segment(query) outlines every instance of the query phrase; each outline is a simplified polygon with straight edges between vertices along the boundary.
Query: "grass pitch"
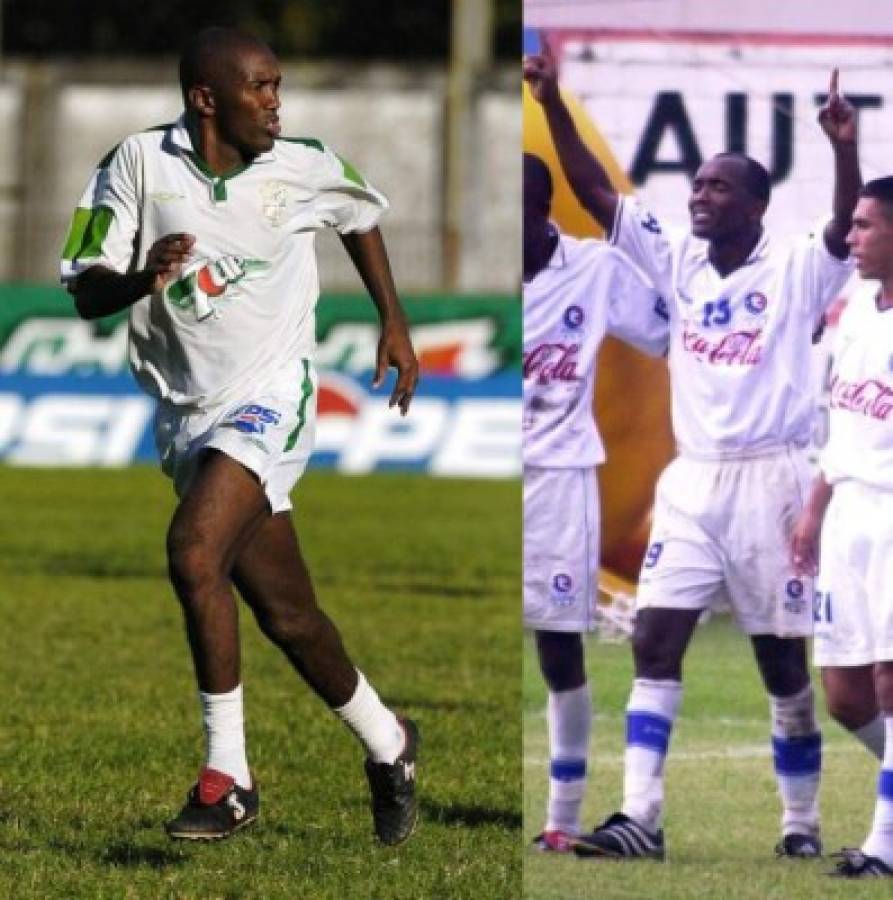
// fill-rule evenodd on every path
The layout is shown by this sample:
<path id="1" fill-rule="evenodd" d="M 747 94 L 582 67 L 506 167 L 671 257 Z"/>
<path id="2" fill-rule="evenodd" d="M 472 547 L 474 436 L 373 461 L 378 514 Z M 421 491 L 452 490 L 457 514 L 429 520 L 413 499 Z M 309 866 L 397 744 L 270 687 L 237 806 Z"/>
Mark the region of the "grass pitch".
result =
<path id="1" fill-rule="evenodd" d="M 0 468 L 0 685 L 0 897 L 110 897 L 507 898 L 520 896 L 520 647 L 517 615 L 520 577 L 520 491 L 517 483 L 467 482 L 392 475 L 352 477 L 310 472 L 295 492 L 297 525 L 322 603 L 339 625 L 349 650 L 387 702 L 419 721 L 423 740 L 419 766 L 421 821 L 417 834 L 404 847 L 388 850 L 374 845 L 360 748 L 243 615 L 243 664 L 249 757 L 261 787 L 261 819 L 255 827 L 216 845 L 170 843 L 160 827 L 178 809 L 201 763 L 203 745 L 197 699 L 179 610 L 167 583 L 162 546 L 173 500 L 169 483 L 153 469 L 50 471 Z"/>
<path id="2" fill-rule="evenodd" d="M 685 692 L 666 767 L 666 862 L 612 862 L 550 856 L 530 850 L 530 841 L 542 829 L 547 787 L 546 696 L 530 635 L 524 641 L 524 896 L 530 900 L 569 898 L 689 900 L 696 898 L 807 900 L 822 898 L 891 897 L 887 880 L 843 883 L 825 876 L 831 865 L 827 859 L 812 861 L 776 860 L 772 851 L 779 834 L 780 811 L 770 757 L 768 707 L 747 641 L 724 616 L 700 628 L 686 657 Z M 583 813 L 584 827 L 592 827 L 618 809 L 621 797 L 624 716 L 632 674 L 630 646 L 599 643 L 587 641 L 587 670 L 594 693 L 596 714 L 589 763 L 590 778 Z M 861 844 L 871 822 L 878 765 L 865 750 L 823 715 L 825 762 L 822 791 L 825 852 Z"/>

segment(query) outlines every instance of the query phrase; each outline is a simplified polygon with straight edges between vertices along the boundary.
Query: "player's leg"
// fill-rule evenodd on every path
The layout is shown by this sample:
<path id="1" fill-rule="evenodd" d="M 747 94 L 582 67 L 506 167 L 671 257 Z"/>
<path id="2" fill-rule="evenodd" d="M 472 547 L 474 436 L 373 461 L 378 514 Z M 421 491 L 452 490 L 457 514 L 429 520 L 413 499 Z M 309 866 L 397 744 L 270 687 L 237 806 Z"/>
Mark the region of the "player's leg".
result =
<path id="1" fill-rule="evenodd" d="M 814 694 L 809 678 L 805 638 L 780 638 L 773 635 L 751 635 L 757 664 L 770 699 L 773 757 L 777 784 L 783 807 L 782 826 L 782 840 L 777 849 L 779 855 L 802 858 L 820 855 L 818 797 L 821 769 L 822 740 L 816 719 Z"/>
<path id="2" fill-rule="evenodd" d="M 335 625 L 317 604 L 312 582 L 289 514 L 283 511 L 266 519 L 241 550 L 233 570 L 233 579 L 265 635 L 283 651 L 296 670 L 360 741 L 367 752 L 366 770 L 372 789 L 377 834 L 384 843 L 397 844 L 410 835 L 417 817 L 414 766 L 418 742 L 417 728 L 410 720 L 400 720 L 382 702 L 373 688 L 350 661 Z"/>
<path id="3" fill-rule="evenodd" d="M 171 837 L 206 840 L 225 836 L 257 818 L 257 792 L 249 772 L 244 739 L 237 612 L 229 574 L 240 547 L 269 514 L 268 502 L 255 476 L 236 461 L 215 450 L 207 450 L 198 459 L 193 476 L 175 512 L 166 538 L 170 578 L 182 607 L 199 690 L 206 741 L 205 767 L 182 812 L 165 826 Z"/>
<path id="4" fill-rule="evenodd" d="M 599 512 L 594 469 L 526 467 L 524 471 L 523 588 L 524 626 L 534 632 L 541 670 L 549 691 L 547 703 L 549 751 L 549 785 L 545 829 L 533 839 L 538 850 L 565 853 L 571 851 L 573 838 L 580 833 L 580 809 L 586 786 L 587 761 L 592 719 L 592 703 L 584 665 L 583 635 L 596 627 L 599 531 Z"/>
<path id="5" fill-rule="evenodd" d="M 821 676 L 827 710 L 832 718 L 855 737 L 879 760 L 883 758 L 885 742 L 885 728 L 884 717 L 879 710 L 875 689 L 874 667 L 870 665 L 852 666 L 826 666 L 821 669 Z"/>
<path id="6" fill-rule="evenodd" d="M 583 640 L 579 633 L 536 631 L 535 636 L 541 672 L 549 690 L 547 706 L 550 770 L 546 825 L 537 842 L 541 850 L 567 852 L 572 848 L 567 836 L 580 834 L 580 809 L 585 792 L 588 754 L 592 717 L 592 707 L 590 689 L 586 679 Z"/>

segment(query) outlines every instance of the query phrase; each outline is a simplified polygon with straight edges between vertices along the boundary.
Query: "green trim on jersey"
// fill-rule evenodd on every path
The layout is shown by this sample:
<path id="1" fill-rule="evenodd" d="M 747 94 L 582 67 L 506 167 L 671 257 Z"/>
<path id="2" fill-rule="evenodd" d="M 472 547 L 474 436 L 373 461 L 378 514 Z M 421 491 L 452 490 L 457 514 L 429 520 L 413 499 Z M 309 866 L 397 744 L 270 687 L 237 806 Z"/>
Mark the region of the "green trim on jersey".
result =
<path id="1" fill-rule="evenodd" d="M 345 178 L 363 188 L 367 187 L 366 181 L 354 166 L 342 157 L 339 154 L 338 158 L 342 165 Z"/>
<path id="2" fill-rule="evenodd" d="M 224 174 L 218 174 L 212 171 L 204 159 L 194 151 L 186 150 L 183 151 L 196 167 L 211 181 L 213 193 L 213 199 L 215 203 L 225 202 L 227 198 L 226 181 L 240 174 L 250 167 L 250 163 L 243 164 Z"/>
<path id="3" fill-rule="evenodd" d="M 80 207 L 76 209 L 62 255 L 64 260 L 72 261 L 78 258 L 94 258 L 100 255 L 102 246 L 114 218 L 114 212 L 110 207 L 100 206 L 94 209 Z"/>
<path id="4" fill-rule="evenodd" d="M 309 369 L 309 361 L 305 358 L 302 362 L 304 371 L 304 377 L 301 386 L 301 390 L 302 394 L 298 409 L 298 422 L 295 428 L 288 437 L 284 448 L 284 452 L 290 452 L 295 446 L 306 421 L 306 407 L 309 400 L 313 393 L 313 385 Z"/>
<path id="5" fill-rule="evenodd" d="M 320 152 L 324 152 L 324 146 L 321 141 L 311 138 L 288 137 L 284 137 L 279 139 L 289 143 L 300 144 L 310 147 Z"/>

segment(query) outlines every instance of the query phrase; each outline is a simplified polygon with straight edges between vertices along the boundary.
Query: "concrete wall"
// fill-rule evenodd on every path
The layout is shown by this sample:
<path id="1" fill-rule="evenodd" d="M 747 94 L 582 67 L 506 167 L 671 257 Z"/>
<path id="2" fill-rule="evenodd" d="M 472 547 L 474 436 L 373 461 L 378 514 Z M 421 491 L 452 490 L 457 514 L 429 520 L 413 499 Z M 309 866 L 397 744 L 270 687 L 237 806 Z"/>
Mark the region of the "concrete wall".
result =
<path id="1" fill-rule="evenodd" d="M 463 237 L 463 252 L 455 284 L 444 281 L 443 243 L 445 82 L 442 71 L 380 67 L 352 68 L 319 65 L 311 67 L 284 67 L 281 115 L 285 134 L 316 137 L 336 148 L 388 196 L 393 206 L 382 225 L 401 290 L 439 290 L 516 291 L 520 277 L 520 108 L 516 71 L 493 72 L 479 87 L 474 107 L 475 140 L 480 150 L 478 177 L 466 188 L 471 212 Z M 0 280 L 53 281 L 57 276 L 58 258 L 71 214 L 93 166 L 104 153 L 129 133 L 174 119 L 181 109 L 173 62 L 155 65 L 114 63 L 85 65 L 8 64 L 0 82 Z M 335 235 L 323 235 L 318 242 L 324 287 L 333 290 L 356 288 L 358 281 Z"/>

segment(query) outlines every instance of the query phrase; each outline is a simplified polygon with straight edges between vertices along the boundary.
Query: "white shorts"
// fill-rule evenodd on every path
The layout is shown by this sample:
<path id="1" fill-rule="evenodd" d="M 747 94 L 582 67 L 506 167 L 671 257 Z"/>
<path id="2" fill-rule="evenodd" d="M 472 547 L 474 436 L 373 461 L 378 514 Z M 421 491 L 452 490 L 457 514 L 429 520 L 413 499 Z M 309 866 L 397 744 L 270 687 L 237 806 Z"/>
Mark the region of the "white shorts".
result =
<path id="1" fill-rule="evenodd" d="M 657 484 L 652 530 L 639 581 L 637 607 L 704 609 L 723 599 L 729 603 L 740 628 L 749 635 L 769 634 L 781 637 L 809 636 L 812 632 L 813 579 L 796 577 L 789 562 L 788 538 L 808 492 L 812 474 L 801 450 L 787 447 L 746 458 L 707 460 L 678 457 L 664 470 Z"/>
<path id="2" fill-rule="evenodd" d="M 155 423 L 155 439 L 163 472 L 173 479 L 177 496 L 182 496 L 194 476 L 200 451 L 209 448 L 218 449 L 256 474 L 267 496 L 273 514 L 292 509 L 289 494 L 306 467 L 313 448 L 316 415 L 317 377 L 310 360 L 298 360 L 292 372 L 278 373 L 269 381 L 238 402 L 219 406 L 209 411 L 186 412 L 171 404 L 159 402 Z"/>
<path id="3" fill-rule="evenodd" d="M 820 571 L 816 590 L 814 658 L 817 666 L 858 666 L 893 660 L 893 494 L 851 481 L 836 483 L 823 525 L 821 540 Z"/>
<path id="4" fill-rule="evenodd" d="M 586 632 L 595 630 L 599 555 L 599 512 L 595 470 L 591 468 L 544 468 L 527 466 L 523 473 L 523 589 L 524 627 L 536 630 L 562 632 Z"/>

